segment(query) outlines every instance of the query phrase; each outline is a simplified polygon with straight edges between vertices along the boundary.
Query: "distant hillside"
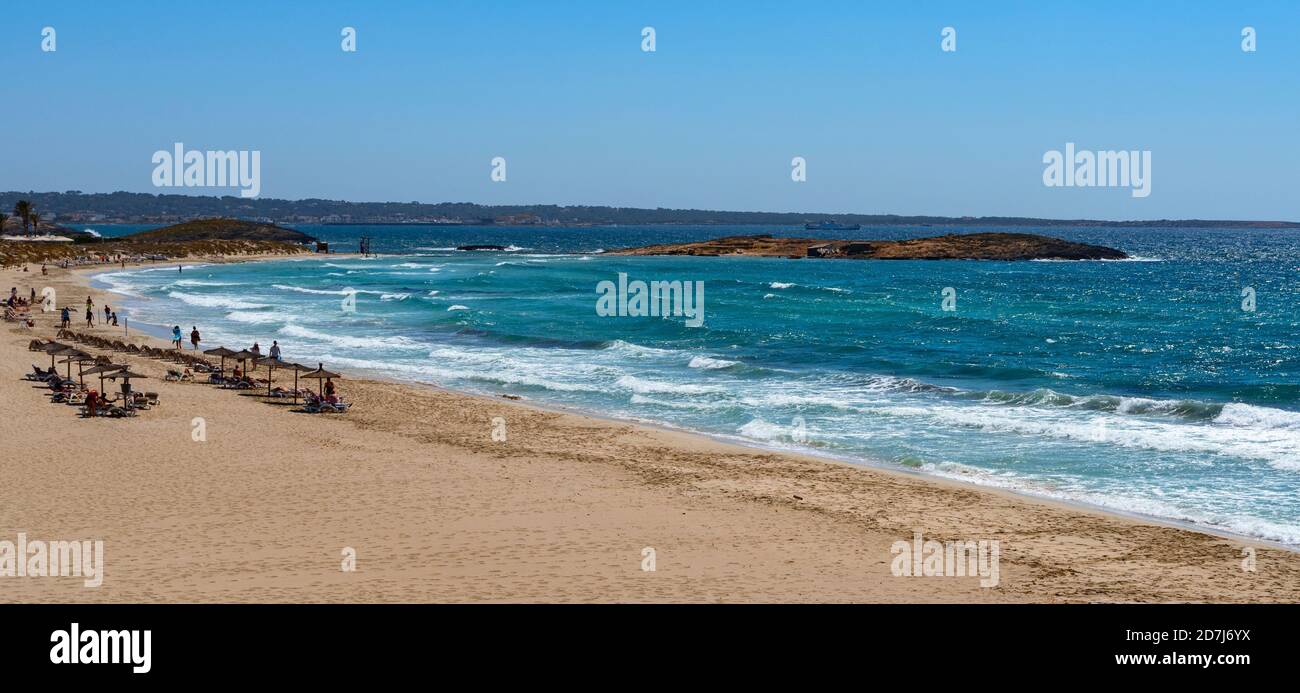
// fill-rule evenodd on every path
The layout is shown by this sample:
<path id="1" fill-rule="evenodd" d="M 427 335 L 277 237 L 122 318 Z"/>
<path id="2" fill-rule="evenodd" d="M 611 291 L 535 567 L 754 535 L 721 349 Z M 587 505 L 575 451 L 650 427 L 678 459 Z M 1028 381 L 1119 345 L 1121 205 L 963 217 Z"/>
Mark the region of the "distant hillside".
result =
<path id="1" fill-rule="evenodd" d="M 1090 227 L 1133 227 L 1300 228 L 1300 221 L 1152 220 L 1110 221 L 1083 219 L 1047 219 L 1012 217 L 958 217 L 802 212 L 786 213 L 571 205 L 481 205 L 470 203 L 362 202 L 316 199 L 297 200 L 119 192 L 88 194 L 70 192 L 0 192 L 0 210 L 11 210 L 18 199 L 27 200 L 48 219 L 67 226 L 109 223 L 169 223 L 203 218 L 226 217 L 282 224 L 479 224 L 530 225 L 794 225 L 831 221 L 868 226 L 948 226 L 993 228 L 1085 226 Z"/>
<path id="2" fill-rule="evenodd" d="M 238 240 L 245 241 L 271 241 L 295 243 L 309 243 L 316 239 L 299 231 L 274 225 L 233 219 L 204 219 L 177 224 L 157 229 L 130 234 L 119 239 L 134 242 L 173 242 Z"/>

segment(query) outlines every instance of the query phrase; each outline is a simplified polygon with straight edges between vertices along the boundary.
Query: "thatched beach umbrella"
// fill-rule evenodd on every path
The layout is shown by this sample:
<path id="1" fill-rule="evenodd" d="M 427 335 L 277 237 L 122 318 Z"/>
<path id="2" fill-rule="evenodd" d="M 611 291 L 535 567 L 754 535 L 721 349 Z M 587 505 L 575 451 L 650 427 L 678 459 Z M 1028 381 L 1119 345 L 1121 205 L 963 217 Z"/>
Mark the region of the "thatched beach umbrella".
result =
<path id="1" fill-rule="evenodd" d="M 240 360 L 243 375 L 247 375 L 247 369 L 245 362 L 249 360 L 256 360 L 261 356 L 248 350 L 242 350 L 231 355 L 231 358 Z"/>
<path id="2" fill-rule="evenodd" d="M 50 355 L 51 355 L 51 369 L 54 365 L 55 352 L 71 348 L 67 345 L 55 341 L 51 341 L 43 345 L 40 350 Z"/>
<path id="3" fill-rule="evenodd" d="M 264 365 L 268 366 L 268 389 L 267 396 L 270 397 L 272 393 L 272 382 L 274 369 L 278 367 L 283 368 L 288 368 L 294 365 L 280 359 L 267 357 L 255 360 L 255 364 Z"/>
<path id="4" fill-rule="evenodd" d="M 76 348 L 63 346 L 63 348 L 49 352 L 51 357 L 51 368 L 54 368 L 56 357 L 66 357 L 88 355 L 84 352 Z M 65 360 L 64 362 L 68 363 L 68 379 L 71 379 L 70 371 L 71 367 L 71 360 Z"/>
<path id="5" fill-rule="evenodd" d="M 84 387 L 84 372 L 81 367 L 81 364 L 94 361 L 94 357 L 84 353 L 70 355 L 59 363 L 68 363 L 68 380 L 72 379 L 70 373 L 72 363 L 77 363 L 79 368 L 79 382 Z"/>
<path id="6" fill-rule="evenodd" d="M 130 404 L 129 396 L 131 391 L 130 382 L 130 378 L 147 378 L 148 376 L 130 371 L 129 368 L 111 373 L 107 378 L 115 380 L 122 377 L 123 381 L 121 387 L 121 391 L 125 400 L 128 405 Z"/>
<path id="7" fill-rule="evenodd" d="M 221 363 L 221 368 L 223 375 L 225 371 L 224 362 L 227 357 L 231 357 L 238 353 L 230 349 L 223 347 L 219 347 L 206 350 L 202 353 L 209 355 L 212 355 L 220 357 Z"/>
<path id="8" fill-rule="evenodd" d="M 99 364 L 82 372 L 83 375 L 86 374 L 98 375 L 100 380 L 100 393 L 104 392 L 104 384 L 105 374 L 117 371 L 127 370 L 129 368 L 127 365 L 107 363 L 109 364 Z"/>
<path id="9" fill-rule="evenodd" d="M 283 367 L 291 368 L 294 372 L 294 404 L 298 404 L 298 382 L 300 373 L 309 373 L 313 371 L 310 367 L 295 363 L 286 363 Z"/>
<path id="10" fill-rule="evenodd" d="M 318 363 L 318 368 L 307 373 L 303 377 L 309 379 L 318 379 L 318 397 L 323 397 L 323 381 L 329 379 L 342 377 L 342 375 L 328 371 L 323 368 L 323 363 Z"/>

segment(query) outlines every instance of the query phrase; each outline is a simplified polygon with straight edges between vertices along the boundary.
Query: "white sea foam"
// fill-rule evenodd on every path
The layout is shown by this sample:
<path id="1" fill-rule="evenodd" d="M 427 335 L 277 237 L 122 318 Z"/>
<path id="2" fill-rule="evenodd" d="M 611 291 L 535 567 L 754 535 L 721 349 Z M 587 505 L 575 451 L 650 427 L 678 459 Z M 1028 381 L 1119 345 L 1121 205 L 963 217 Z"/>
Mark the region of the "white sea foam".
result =
<path id="1" fill-rule="evenodd" d="M 262 324 L 278 322 L 286 322 L 293 319 L 294 315 L 287 315 L 279 312 L 261 311 L 233 311 L 226 314 L 225 318 L 232 321 L 237 322 L 253 324 Z"/>
<path id="2" fill-rule="evenodd" d="M 708 369 L 726 369 L 740 364 L 740 362 L 704 356 L 694 356 L 687 365 L 691 368 Z"/>
<path id="3" fill-rule="evenodd" d="M 641 394 L 693 394 L 726 393 L 725 388 L 711 385 L 666 382 L 646 379 L 626 374 L 615 381 L 615 385 Z"/>
<path id="4" fill-rule="evenodd" d="M 461 305 L 457 304 L 458 305 L 453 305 L 446 309 L 448 312 L 455 311 L 465 311 L 470 310 L 468 306 Z"/>
<path id="5" fill-rule="evenodd" d="M 176 291 L 172 291 L 167 296 L 181 301 L 187 304 L 202 307 L 224 308 L 232 310 L 254 310 L 269 307 L 265 304 L 254 303 L 227 296 L 214 296 L 194 294 Z"/>
<path id="6" fill-rule="evenodd" d="M 284 336 L 313 340 L 350 348 L 375 349 L 426 350 L 429 346 L 403 336 L 381 336 L 359 337 L 348 336 L 335 333 L 322 332 L 296 324 L 289 324 L 279 329 L 278 333 Z"/>

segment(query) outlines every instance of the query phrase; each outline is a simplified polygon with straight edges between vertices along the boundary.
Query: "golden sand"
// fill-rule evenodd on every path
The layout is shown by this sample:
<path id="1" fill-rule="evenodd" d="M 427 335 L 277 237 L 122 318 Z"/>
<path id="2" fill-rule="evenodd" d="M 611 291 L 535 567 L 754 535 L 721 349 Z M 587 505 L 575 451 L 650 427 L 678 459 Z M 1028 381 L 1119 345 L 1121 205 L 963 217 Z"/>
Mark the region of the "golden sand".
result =
<path id="1" fill-rule="evenodd" d="M 170 363 L 115 352 L 112 358 L 150 376 L 135 388 L 159 392 L 162 404 L 131 419 L 81 418 L 75 406 L 49 403 L 47 390 L 21 378 L 35 364 L 48 366 L 49 357 L 26 350 L 30 339 L 55 337 L 57 312 L 39 316 L 35 330 L 0 324 L 0 539 L 104 540 L 106 569 L 102 587 L 86 588 L 80 578 L 0 577 L 0 602 L 1001 602 L 1296 601 L 1300 596 L 1300 554 L 1282 549 L 931 478 L 725 444 L 707 438 L 540 408 L 521 402 L 347 377 L 338 383 L 354 409 L 344 415 L 312 415 L 256 394 L 162 380 Z M 894 577 L 891 546 L 920 530 L 926 539 L 1000 542 L 999 584 L 985 589 L 976 577 Z M 81 306 L 88 290 L 84 271 L 16 272 L 0 272 L 0 287 L 54 287 L 69 305 Z M 356 571 L 342 571 L 345 549 L 355 550 Z M 123 328 L 95 327 L 91 332 L 119 339 Z M 496 417 L 504 420 L 505 441 L 492 437 Z M 194 441 L 196 418 L 206 425 L 206 441 Z M 1254 572 L 1243 570 L 1243 550 L 1255 555 Z M 644 570 L 646 548 L 654 549 L 655 571 Z M 94 291 L 97 308 L 113 296 Z"/>

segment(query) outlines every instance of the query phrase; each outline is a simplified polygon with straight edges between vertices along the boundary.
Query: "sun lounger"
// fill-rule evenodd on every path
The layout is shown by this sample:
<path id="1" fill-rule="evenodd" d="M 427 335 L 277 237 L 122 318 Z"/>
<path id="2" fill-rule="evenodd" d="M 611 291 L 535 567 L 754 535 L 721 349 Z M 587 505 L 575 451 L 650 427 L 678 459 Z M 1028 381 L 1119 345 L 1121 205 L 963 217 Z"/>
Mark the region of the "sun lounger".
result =
<path id="1" fill-rule="evenodd" d="M 311 413 L 346 413 L 350 407 L 350 403 L 341 400 L 334 402 L 330 402 L 311 396 L 304 406 L 304 411 Z"/>

